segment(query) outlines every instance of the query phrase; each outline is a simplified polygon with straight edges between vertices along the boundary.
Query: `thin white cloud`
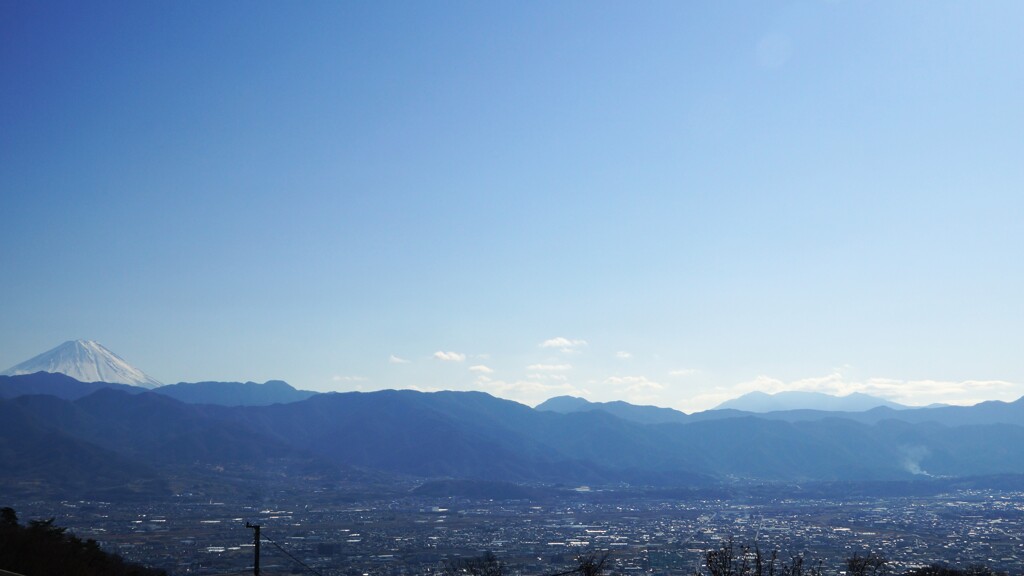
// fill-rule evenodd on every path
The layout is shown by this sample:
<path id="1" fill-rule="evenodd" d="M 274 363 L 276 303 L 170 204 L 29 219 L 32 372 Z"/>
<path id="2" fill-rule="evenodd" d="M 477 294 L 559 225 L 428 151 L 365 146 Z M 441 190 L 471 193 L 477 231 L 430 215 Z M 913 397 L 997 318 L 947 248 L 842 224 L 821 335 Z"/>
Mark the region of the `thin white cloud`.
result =
<path id="1" fill-rule="evenodd" d="M 563 337 L 556 337 L 544 341 L 539 345 L 544 348 L 556 348 L 567 353 L 577 351 L 578 349 L 587 345 L 587 341 L 580 339 L 570 339 Z"/>
<path id="2" fill-rule="evenodd" d="M 419 392 L 430 393 L 438 392 L 446 390 L 444 388 L 427 386 L 427 387 L 415 385 L 409 385 L 403 389 L 413 390 Z"/>
<path id="3" fill-rule="evenodd" d="M 332 377 L 332 381 L 337 382 L 363 382 L 368 381 L 368 378 L 362 376 L 342 375 L 336 375 Z"/>
<path id="4" fill-rule="evenodd" d="M 662 384 L 650 380 L 644 376 L 614 376 L 606 378 L 605 383 L 617 386 L 624 387 L 623 389 L 628 392 L 653 391 L 660 391 L 666 387 Z"/>
<path id="5" fill-rule="evenodd" d="M 448 351 L 438 351 L 433 354 L 433 357 L 439 360 L 445 361 L 458 362 L 463 362 L 466 358 L 465 354 L 456 352 Z"/>
<path id="6" fill-rule="evenodd" d="M 630 352 L 626 351 L 619 351 L 615 353 L 615 357 L 621 359 L 631 359 L 633 356 Z"/>
<path id="7" fill-rule="evenodd" d="M 484 374 L 490 374 L 494 372 L 493 369 L 485 365 L 475 365 L 468 368 L 469 371 Z"/>
<path id="8" fill-rule="evenodd" d="M 501 380 L 495 380 L 479 384 L 482 389 L 495 396 L 512 400 L 532 406 L 536 405 L 552 397 L 565 395 L 580 396 L 587 396 L 591 394 L 587 391 L 566 383 L 547 383 L 529 380 L 519 380 L 510 382 Z"/>
<path id="9" fill-rule="evenodd" d="M 784 391 L 798 391 L 819 392 L 843 397 L 853 393 L 861 393 L 879 397 L 899 403 L 914 406 L 942 403 L 961 405 L 971 405 L 987 400 L 1014 400 L 1024 394 L 1024 385 L 1000 380 L 966 380 L 958 381 L 927 379 L 910 380 L 874 377 L 863 380 L 849 380 L 839 370 L 823 376 L 806 378 L 787 382 L 763 375 L 731 387 L 720 388 L 704 396 L 720 398 L 724 401 L 755 390 L 772 394 Z"/>
<path id="10" fill-rule="evenodd" d="M 953 381 L 921 380 L 902 381 L 879 378 L 871 378 L 865 382 L 861 391 L 865 393 L 885 397 L 907 404 L 920 404 L 920 398 L 931 398 L 925 404 L 939 402 L 953 404 L 974 404 L 987 400 L 1016 400 L 1024 391 L 1024 387 L 1007 381 L 995 380 L 977 380 Z"/>
<path id="11" fill-rule="evenodd" d="M 572 364 L 533 364 L 528 366 L 527 365 L 527 370 L 535 372 L 566 371 L 572 369 Z"/>
<path id="12" fill-rule="evenodd" d="M 406 359 L 397 356 L 391 353 L 388 360 L 390 364 L 407 364 L 411 362 Z"/>
<path id="13" fill-rule="evenodd" d="M 618 389 L 618 394 L 624 394 L 627 401 L 632 403 L 643 404 L 653 404 L 660 403 L 661 398 L 661 394 L 665 389 L 665 385 L 651 380 L 644 376 L 613 376 L 605 379 L 604 383 L 614 386 Z"/>
<path id="14" fill-rule="evenodd" d="M 527 375 L 527 379 L 536 380 L 568 381 L 568 377 L 564 374 L 540 373 L 531 373 Z"/>
<path id="15" fill-rule="evenodd" d="M 696 369 L 677 369 L 669 372 L 669 375 L 673 377 L 686 377 L 694 375 L 698 372 Z"/>

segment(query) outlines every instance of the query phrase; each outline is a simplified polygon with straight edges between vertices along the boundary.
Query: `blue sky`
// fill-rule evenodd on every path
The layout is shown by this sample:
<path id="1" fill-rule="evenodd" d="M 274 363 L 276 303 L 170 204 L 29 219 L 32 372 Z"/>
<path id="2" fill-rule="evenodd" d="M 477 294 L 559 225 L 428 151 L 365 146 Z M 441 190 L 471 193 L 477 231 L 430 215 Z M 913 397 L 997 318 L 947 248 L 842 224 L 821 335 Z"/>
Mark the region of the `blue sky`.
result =
<path id="1" fill-rule="evenodd" d="M 0 10 L 0 369 L 73 338 L 95 339 L 163 382 L 279 379 L 312 390 L 475 389 L 532 404 L 561 393 L 698 410 L 752 389 L 872 393 L 916 405 L 1024 396 L 1021 329 L 1024 324 L 1024 161 L 1024 5 L 1016 2 L 838 2 L 787 3 L 421 2 L 390 3 L 5 2 Z"/>

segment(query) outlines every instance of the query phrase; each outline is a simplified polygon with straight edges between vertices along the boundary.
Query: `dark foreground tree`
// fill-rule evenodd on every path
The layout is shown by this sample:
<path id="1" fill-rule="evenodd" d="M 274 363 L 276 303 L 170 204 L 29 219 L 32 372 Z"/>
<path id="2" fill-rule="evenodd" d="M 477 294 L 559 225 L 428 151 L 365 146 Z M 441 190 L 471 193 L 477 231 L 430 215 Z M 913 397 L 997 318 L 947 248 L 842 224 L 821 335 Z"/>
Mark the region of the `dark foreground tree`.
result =
<path id="1" fill-rule="evenodd" d="M 504 566 L 491 551 L 487 551 L 481 557 L 450 560 L 446 561 L 445 566 L 445 574 L 448 576 L 502 576 L 504 571 Z"/>
<path id="2" fill-rule="evenodd" d="M 746 546 L 736 548 L 731 537 L 722 543 L 718 548 L 705 552 L 705 565 L 710 576 L 823 576 L 822 562 L 808 566 L 802 555 L 793 556 L 789 562 L 780 560 L 777 549 L 766 556 L 756 544 L 753 548 Z M 696 575 L 703 575 L 699 568 Z"/>
<path id="3" fill-rule="evenodd" d="M 693 576 L 705 576 L 704 568 L 708 576 L 825 576 L 823 562 L 806 562 L 802 555 L 793 556 L 788 562 L 779 560 L 778 552 L 774 551 L 769 555 L 765 555 L 758 547 L 736 546 L 731 538 L 721 542 L 718 548 L 705 551 L 704 566 L 697 568 Z M 902 572 L 899 576 L 1010 576 L 1005 572 L 998 572 L 984 565 L 973 565 L 963 569 L 936 563 Z M 870 553 L 866 555 L 857 554 L 846 559 L 846 576 L 885 576 L 893 573 L 887 559 L 881 555 Z"/>
<path id="4" fill-rule="evenodd" d="M 1006 573 L 997 572 L 985 566 L 970 566 L 965 569 L 961 569 L 940 564 L 935 563 L 927 566 L 913 569 L 905 573 L 905 576 L 1006 576 Z"/>
<path id="5" fill-rule="evenodd" d="M 887 560 L 882 556 L 875 554 L 870 554 L 863 556 L 857 554 L 847 559 L 847 574 L 850 576 L 881 576 L 888 573 L 887 566 Z"/>
<path id="6" fill-rule="evenodd" d="M 33 576 L 166 576 L 166 572 L 126 562 L 120 556 L 104 552 L 94 539 L 83 541 L 74 535 L 66 533 L 66 529 L 53 525 L 54 519 L 42 521 L 30 521 L 25 527 L 19 524 L 15 510 L 3 507 L 0 511 L 0 569 Z"/>
<path id="7" fill-rule="evenodd" d="M 578 565 L 575 572 L 581 576 L 598 576 L 603 574 L 609 554 L 605 553 L 599 556 L 595 552 L 577 557 Z"/>

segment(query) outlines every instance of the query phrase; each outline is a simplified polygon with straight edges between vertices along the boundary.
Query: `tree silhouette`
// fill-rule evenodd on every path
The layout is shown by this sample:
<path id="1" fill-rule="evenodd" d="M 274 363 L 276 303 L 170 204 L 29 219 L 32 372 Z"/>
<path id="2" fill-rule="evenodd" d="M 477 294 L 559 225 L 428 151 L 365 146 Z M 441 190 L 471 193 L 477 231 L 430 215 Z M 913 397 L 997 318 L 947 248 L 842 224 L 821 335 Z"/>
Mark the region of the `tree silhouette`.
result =
<path id="1" fill-rule="evenodd" d="M 985 566 L 976 565 L 967 567 L 966 569 L 960 569 L 940 564 L 934 563 L 927 566 L 913 569 L 905 573 L 905 576 L 1001 576 L 1007 574 L 997 572 Z"/>
<path id="2" fill-rule="evenodd" d="M 605 553 L 599 557 L 594 552 L 577 557 L 578 566 L 575 571 L 582 576 L 598 576 L 603 573 L 605 565 L 608 559 L 609 553 Z"/>
<path id="3" fill-rule="evenodd" d="M 863 556 L 857 554 L 847 559 L 847 574 L 850 576 L 881 576 L 888 573 L 887 565 L 887 561 L 884 557 L 874 554 L 870 554 Z"/>
<path id="4" fill-rule="evenodd" d="M 475 558 L 470 558 L 446 561 L 444 570 L 447 576 L 502 576 L 504 571 L 504 566 L 491 551 L 487 551 L 482 556 Z"/>
<path id="5" fill-rule="evenodd" d="M 94 539 L 84 541 L 73 535 L 66 533 L 66 529 L 54 525 L 54 519 L 30 521 L 26 526 L 20 525 L 15 511 L 10 507 L 0 508 L 0 568 L 10 571 L 35 576 L 166 576 L 165 571 L 148 568 L 138 564 L 126 563 L 120 556 L 104 552 Z"/>
<path id="6" fill-rule="evenodd" d="M 720 544 L 719 548 L 706 551 L 704 558 L 706 567 L 710 576 L 822 576 L 823 572 L 822 561 L 808 567 L 802 555 L 793 556 L 788 563 L 779 559 L 777 549 L 767 555 L 756 545 L 752 548 L 746 545 L 737 549 L 731 537 Z M 702 571 L 698 568 L 696 575 L 703 575 Z"/>

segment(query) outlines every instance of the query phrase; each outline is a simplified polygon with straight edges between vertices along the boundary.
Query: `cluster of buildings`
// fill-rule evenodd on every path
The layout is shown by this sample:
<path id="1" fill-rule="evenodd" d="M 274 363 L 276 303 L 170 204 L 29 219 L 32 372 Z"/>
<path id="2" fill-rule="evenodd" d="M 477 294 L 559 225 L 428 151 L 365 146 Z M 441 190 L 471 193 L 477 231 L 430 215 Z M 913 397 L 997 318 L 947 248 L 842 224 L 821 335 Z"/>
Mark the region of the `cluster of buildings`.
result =
<path id="1" fill-rule="evenodd" d="M 616 574 L 689 575 L 702 568 L 705 551 L 731 545 L 737 557 L 758 548 L 767 558 L 777 551 L 777 562 L 791 562 L 794 556 L 802 554 L 805 566 L 821 566 L 827 574 L 841 574 L 846 557 L 876 553 L 888 559 L 894 572 L 938 561 L 962 567 L 982 563 L 1003 572 L 1024 573 L 1024 492 L 966 491 L 927 497 L 848 498 L 831 500 L 761 496 L 747 499 L 664 499 L 624 490 L 583 493 L 540 501 L 499 501 L 403 496 L 345 503 L 332 502 L 329 491 L 310 492 L 301 496 L 274 498 L 274 504 L 207 500 L 183 495 L 175 502 L 116 504 L 93 502 L 31 503 L 18 510 L 23 518 L 52 517 L 82 538 L 92 538 L 128 559 L 166 569 L 172 576 L 208 576 L 252 573 L 255 551 L 253 530 L 246 523 L 261 525 L 261 574 L 394 575 L 443 573 L 461 559 L 476 558 L 489 551 L 505 565 L 505 574 L 542 576 L 573 568 L 580 557 L 608 555 L 608 565 Z"/>

